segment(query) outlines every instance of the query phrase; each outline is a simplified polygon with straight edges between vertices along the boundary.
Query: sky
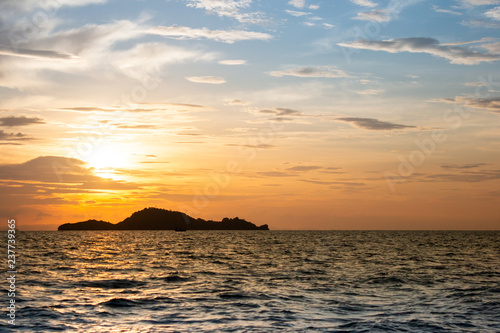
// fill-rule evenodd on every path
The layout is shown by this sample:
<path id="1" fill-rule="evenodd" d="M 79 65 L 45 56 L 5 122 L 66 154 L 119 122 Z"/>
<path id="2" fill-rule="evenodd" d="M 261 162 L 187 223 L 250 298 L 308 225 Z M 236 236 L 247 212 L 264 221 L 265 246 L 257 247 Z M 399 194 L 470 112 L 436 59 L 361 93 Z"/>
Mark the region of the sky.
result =
<path id="1" fill-rule="evenodd" d="M 500 229 L 500 0 L 297 0 L 285 1 L 233 0 L 48 0 L 3 0 L 0 4 L 0 215 L 5 220 L 15 218 L 20 230 L 56 230 L 59 224 L 98 218 L 115 224 L 141 208 L 154 207 L 182 211 L 194 217 L 217 220 L 238 216 L 259 225 L 267 223 L 272 230 L 291 229 Z"/>

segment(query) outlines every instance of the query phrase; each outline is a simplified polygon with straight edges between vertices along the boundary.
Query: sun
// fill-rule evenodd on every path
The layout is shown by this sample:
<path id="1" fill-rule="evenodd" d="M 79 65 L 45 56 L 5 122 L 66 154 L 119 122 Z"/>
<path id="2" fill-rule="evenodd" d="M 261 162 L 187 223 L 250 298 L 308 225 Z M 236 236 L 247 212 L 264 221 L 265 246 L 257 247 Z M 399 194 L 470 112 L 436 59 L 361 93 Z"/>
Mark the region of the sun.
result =
<path id="1" fill-rule="evenodd" d="M 92 168 L 94 173 L 99 176 L 104 178 L 121 179 L 119 172 L 120 169 L 128 169 L 131 165 L 131 152 L 125 147 L 123 145 L 110 143 L 104 143 L 94 147 L 85 159 L 87 163 L 88 167 Z"/>

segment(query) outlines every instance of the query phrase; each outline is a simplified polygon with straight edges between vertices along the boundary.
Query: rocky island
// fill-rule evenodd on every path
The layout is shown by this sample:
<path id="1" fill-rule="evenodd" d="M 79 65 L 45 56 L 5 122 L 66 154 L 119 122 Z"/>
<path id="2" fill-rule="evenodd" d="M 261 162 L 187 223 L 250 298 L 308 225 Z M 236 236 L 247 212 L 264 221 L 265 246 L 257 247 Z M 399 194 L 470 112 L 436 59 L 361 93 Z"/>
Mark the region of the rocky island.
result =
<path id="1" fill-rule="evenodd" d="M 268 225 L 266 224 L 259 226 L 238 217 L 232 218 L 225 218 L 220 221 L 204 220 L 200 218 L 195 219 L 182 212 L 156 208 L 146 208 L 142 210 L 134 213 L 131 216 L 120 222 L 115 224 L 105 221 L 93 220 L 93 219 L 81 222 L 61 224 L 58 228 L 59 231 L 70 230 L 269 230 Z"/>

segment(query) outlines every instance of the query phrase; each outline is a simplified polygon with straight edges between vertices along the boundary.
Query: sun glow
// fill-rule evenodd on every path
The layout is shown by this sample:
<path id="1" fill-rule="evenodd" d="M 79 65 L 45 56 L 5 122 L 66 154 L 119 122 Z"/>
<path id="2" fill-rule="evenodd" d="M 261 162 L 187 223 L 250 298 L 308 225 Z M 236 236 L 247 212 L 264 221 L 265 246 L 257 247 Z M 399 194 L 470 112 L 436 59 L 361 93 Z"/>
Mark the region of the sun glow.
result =
<path id="1" fill-rule="evenodd" d="M 119 169 L 128 169 L 131 165 L 131 153 L 123 145 L 113 144 L 102 144 L 102 145 L 95 147 L 91 154 L 85 159 L 89 167 L 92 168 L 94 173 L 99 176 L 105 178 L 118 179 L 123 178 L 118 174 Z"/>

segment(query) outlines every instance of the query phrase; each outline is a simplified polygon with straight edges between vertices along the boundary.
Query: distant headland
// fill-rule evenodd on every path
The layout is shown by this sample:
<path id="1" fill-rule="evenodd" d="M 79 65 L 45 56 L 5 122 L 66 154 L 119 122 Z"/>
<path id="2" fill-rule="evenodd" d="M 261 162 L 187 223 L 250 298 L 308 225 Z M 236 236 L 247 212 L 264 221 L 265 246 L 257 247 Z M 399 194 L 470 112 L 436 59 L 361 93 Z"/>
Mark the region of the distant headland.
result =
<path id="1" fill-rule="evenodd" d="M 269 230 L 268 225 L 266 224 L 259 226 L 238 217 L 232 218 L 225 218 L 220 221 L 204 220 L 200 218 L 195 219 L 182 212 L 168 210 L 156 208 L 146 208 L 133 214 L 121 222 L 115 224 L 108 222 L 95 220 L 93 219 L 81 222 L 61 224 L 58 228 L 59 231 L 70 230 Z"/>

